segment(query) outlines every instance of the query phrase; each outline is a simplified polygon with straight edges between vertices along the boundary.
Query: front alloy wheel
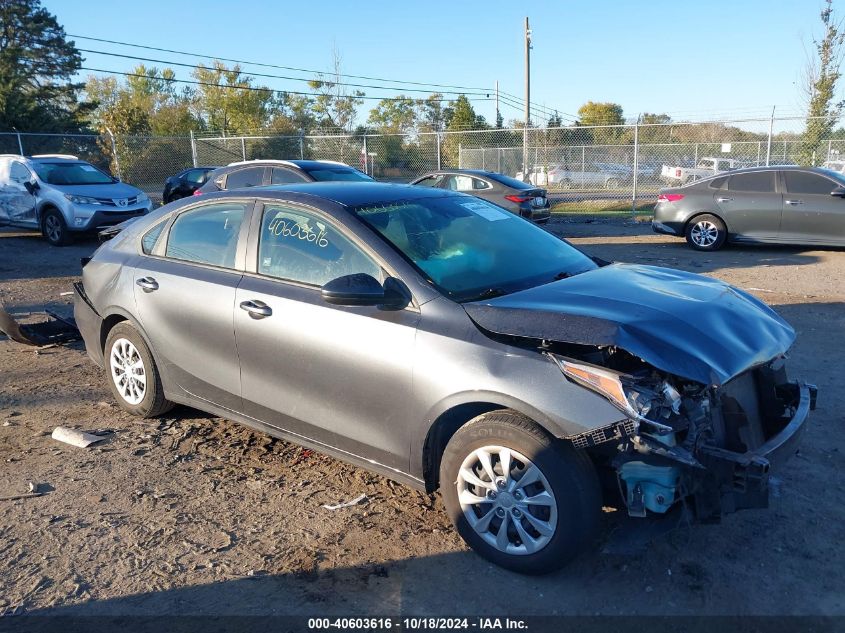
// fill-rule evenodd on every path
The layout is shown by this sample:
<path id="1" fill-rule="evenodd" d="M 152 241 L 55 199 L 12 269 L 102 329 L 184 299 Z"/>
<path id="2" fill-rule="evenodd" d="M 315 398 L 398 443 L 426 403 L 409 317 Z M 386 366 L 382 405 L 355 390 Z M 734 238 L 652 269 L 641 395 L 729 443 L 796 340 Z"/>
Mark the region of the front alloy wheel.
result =
<path id="1" fill-rule="evenodd" d="M 557 504 L 550 484 L 540 469 L 530 460 L 520 453 L 503 446 L 484 446 L 470 453 L 461 465 L 456 484 L 459 502 L 468 523 L 483 540 L 503 553 L 519 555 L 531 554 L 544 548 L 553 536 L 557 525 Z"/>
<path id="2" fill-rule="evenodd" d="M 42 232 L 49 243 L 55 246 L 62 246 L 67 245 L 70 241 L 70 237 L 67 225 L 61 213 L 54 209 L 48 209 L 44 214 L 42 222 Z"/>
<path id="3" fill-rule="evenodd" d="M 528 574 L 546 573 L 560 567 L 585 549 L 597 534 L 601 508 L 601 492 L 592 462 L 585 452 L 576 450 L 567 442 L 553 437 L 527 417 L 511 410 L 496 410 L 476 417 L 457 430 L 446 445 L 440 464 L 439 477 L 444 505 L 459 534 L 479 555 L 504 568 Z"/>

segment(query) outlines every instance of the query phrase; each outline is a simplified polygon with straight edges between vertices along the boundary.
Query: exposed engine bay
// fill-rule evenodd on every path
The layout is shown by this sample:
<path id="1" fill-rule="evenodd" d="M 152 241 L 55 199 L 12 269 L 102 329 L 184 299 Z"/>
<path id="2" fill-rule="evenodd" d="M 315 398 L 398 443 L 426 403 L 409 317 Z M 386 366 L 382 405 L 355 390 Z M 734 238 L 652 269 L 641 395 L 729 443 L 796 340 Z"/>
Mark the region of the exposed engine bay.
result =
<path id="1" fill-rule="evenodd" d="M 768 506 L 768 473 L 772 461 L 787 457 L 778 439 L 797 416 L 804 390 L 805 408 L 814 409 L 816 388 L 788 382 L 783 355 L 743 373 L 722 385 L 710 386 L 662 372 L 625 351 L 614 347 L 598 348 L 543 342 L 540 348 L 554 360 L 567 378 L 605 396 L 627 416 L 616 424 L 568 438 L 576 448 L 589 451 L 600 471 L 604 471 L 606 488 L 616 486 L 629 516 L 640 517 L 665 514 L 679 503 L 697 520 L 718 520 L 721 515 L 742 508 Z M 797 447 L 796 432 L 786 438 Z"/>

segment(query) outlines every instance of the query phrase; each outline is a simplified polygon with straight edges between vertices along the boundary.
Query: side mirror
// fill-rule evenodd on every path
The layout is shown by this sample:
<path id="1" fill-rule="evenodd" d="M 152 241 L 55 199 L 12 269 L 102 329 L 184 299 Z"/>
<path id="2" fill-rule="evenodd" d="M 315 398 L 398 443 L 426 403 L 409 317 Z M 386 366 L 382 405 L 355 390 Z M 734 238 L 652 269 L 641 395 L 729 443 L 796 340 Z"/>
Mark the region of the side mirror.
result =
<path id="1" fill-rule="evenodd" d="M 24 182 L 24 186 L 27 191 L 32 195 L 36 194 L 35 193 L 40 187 L 37 181 L 33 178 L 34 179 Z"/>
<path id="2" fill-rule="evenodd" d="M 363 273 L 358 273 L 339 277 L 328 282 L 321 289 L 322 298 L 328 303 L 335 305 L 350 306 L 377 306 L 384 309 L 402 309 L 410 303 L 410 294 L 405 286 L 398 280 L 389 277 L 383 285 L 370 275 Z"/>
<path id="3" fill-rule="evenodd" d="M 834 197 L 836 197 L 845 198 L 845 187 L 841 186 L 838 186 L 831 191 L 830 195 Z"/>

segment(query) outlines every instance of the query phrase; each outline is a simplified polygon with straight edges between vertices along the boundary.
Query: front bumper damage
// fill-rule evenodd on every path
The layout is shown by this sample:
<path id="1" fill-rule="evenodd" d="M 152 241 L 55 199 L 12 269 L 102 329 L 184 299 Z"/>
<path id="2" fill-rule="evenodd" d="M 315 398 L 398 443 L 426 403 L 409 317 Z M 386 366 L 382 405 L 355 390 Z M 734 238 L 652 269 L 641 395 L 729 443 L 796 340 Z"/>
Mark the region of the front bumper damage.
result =
<path id="1" fill-rule="evenodd" d="M 567 438 L 575 448 L 589 451 L 595 462 L 607 465 L 616 481 L 622 502 L 630 517 L 653 518 L 675 517 L 679 505 L 687 517 L 704 522 L 716 522 L 724 515 L 740 509 L 768 507 L 771 476 L 797 451 L 809 419 L 809 412 L 815 409 L 817 389 L 814 385 L 786 381 L 782 363 L 771 363 L 746 373 L 724 386 L 705 391 L 713 404 L 699 419 L 676 425 L 681 431 L 660 437 L 650 426 L 629 419 Z"/>
<path id="2" fill-rule="evenodd" d="M 789 383 L 779 387 L 786 397 L 787 409 L 794 412 L 790 418 L 782 418 L 776 422 L 785 422 L 777 433 L 755 448 L 742 452 L 733 451 L 711 445 L 703 445 L 699 451 L 701 464 L 712 476 L 705 481 L 705 485 L 696 496 L 696 515 L 703 518 L 729 513 L 742 508 L 768 508 L 770 472 L 777 470 L 793 455 L 797 452 L 809 418 L 809 412 L 815 409 L 817 394 L 817 386 L 806 383 Z"/>

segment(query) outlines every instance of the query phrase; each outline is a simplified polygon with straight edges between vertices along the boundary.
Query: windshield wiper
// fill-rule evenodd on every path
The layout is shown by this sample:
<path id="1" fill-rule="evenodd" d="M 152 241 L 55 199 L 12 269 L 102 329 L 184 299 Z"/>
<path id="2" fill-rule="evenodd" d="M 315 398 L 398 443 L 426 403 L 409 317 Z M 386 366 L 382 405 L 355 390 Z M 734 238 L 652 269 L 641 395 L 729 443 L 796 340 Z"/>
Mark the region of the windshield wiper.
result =
<path id="1" fill-rule="evenodd" d="M 501 288 L 490 288 L 486 290 L 475 296 L 461 300 L 464 302 L 469 302 L 478 301 L 486 299 L 490 299 L 504 295 L 509 292 Z"/>

